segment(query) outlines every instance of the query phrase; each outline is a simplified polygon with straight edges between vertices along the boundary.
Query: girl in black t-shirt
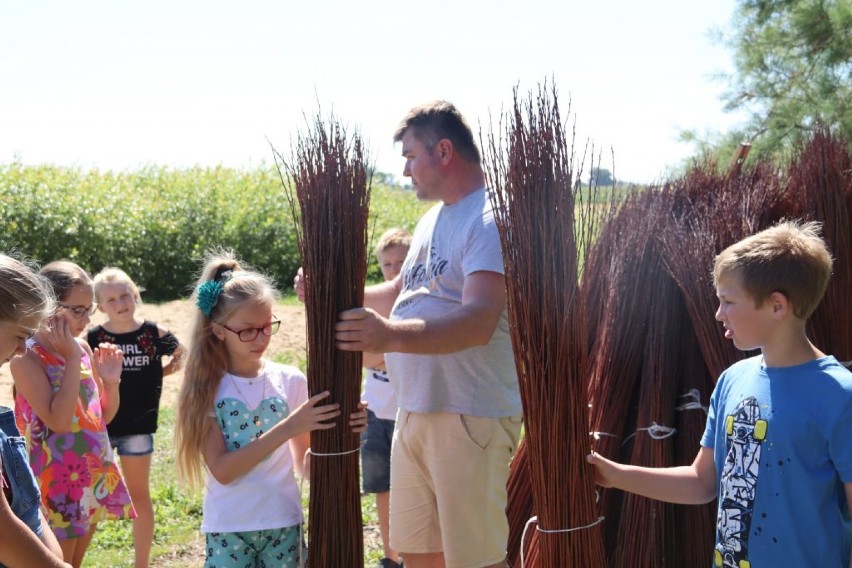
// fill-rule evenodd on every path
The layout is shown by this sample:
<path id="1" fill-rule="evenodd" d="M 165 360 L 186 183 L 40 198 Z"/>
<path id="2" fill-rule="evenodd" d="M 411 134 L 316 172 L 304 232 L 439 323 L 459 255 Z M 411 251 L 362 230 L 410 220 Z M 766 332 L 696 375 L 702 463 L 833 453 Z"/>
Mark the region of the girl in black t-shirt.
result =
<path id="1" fill-rule="evenodd" d="M 135 566 L 148 566 L 154 531 L 153 507 L 149 487 L 149 480 L 153 443 L 153 435 L 157 428 L 159 404 L 164 376 L 180 369 L 184 349 L 173 334 L 155 323 L 137 318 L 134 311 L 141 300 L 138 287 L 125 272 L 117 268 L 106 268 L 94 277 L 95 299 L 99 310 L 107 316 L 107 322 L 88 331 L 87 342 L 93 347 L 105 342 L 119 346 L 124 354 L 120 388 L 120 404 L 117 414 L 107 426 L 111 443 L 119 455 L 121 468 L 137 513 L 134 525 Z M 164 366 L 162 356 L 171 356 Z"/>

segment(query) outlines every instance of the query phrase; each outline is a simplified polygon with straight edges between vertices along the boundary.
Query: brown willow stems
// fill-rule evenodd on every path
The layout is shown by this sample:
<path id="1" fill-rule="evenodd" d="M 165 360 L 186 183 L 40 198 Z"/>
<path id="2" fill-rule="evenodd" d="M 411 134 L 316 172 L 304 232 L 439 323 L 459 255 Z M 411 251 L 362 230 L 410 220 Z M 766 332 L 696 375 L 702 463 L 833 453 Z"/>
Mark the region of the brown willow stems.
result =
<path id="1" fill-rule="evenodd" d="M 505 132 L 491 133 L 485 151 L 491 197 L 503 249 L 508 305 L 514 351 L 524 409 L 529 473 L 538 523 L 530 528 L 537 531 L 539 546 L 538 566 L 553 568 L 569 566 L 604 567 L 604 551 L 596 505 L 593 472 L 584 459 L 589 450 L 585 326 L 579 295 L 579 254 L 591 240 L 591 203 L 583 198 L 579 183 L 575 183 L 573 146 L 569 147 L 559 114 L 555 86 L 550 91 L 545 84 L 534 101 L 521 102 L 515 90 L 513 107 Z"/>
<path id="2" fill-rule="evenodd" d="M 813 341 L 823 352 L 835 355 L 839 361 L 852 362 L 852 263 L 852 154 L 846 141 L 825 130 L 818 130 L 810 141 L 800 151 L 787 172 L 787 194 L 792 202 L 790 207 L 799 211 L 798 217 L 820 221 L 823 225 L 823 236 L 835 260 L 833 272 L 825 297 L 809 321 L 809 333 Z"/>
<path id="3" fill-rule="evenodd" d="M 363 536 L 359 484 L 359 437 L 348 424 L 350 414 L 357 411 L 360 395 L 362 356 L 361 352 L 343 352 L 335 347 L 334 326 L 341 311 L 362 306 L 367 263 L 366 254 L 370 189 L 364 147 L 357 133 L 349 140 L 343 128 L 332 118 L 327 126 L 318 115 L 307 134 L 299 136 L 290 160 L 286 161 L 275 151 L 276 161 L 294 218 L 305 277 L 305 296 L 307 327 L 307 375 L 310 396 L 329 390 L 332 395 L 319 404 L 339 403 L 341 411 L 334 428 L 311 432 L 309 531 L 308 567 L 315 568 L 363 567 Z M 282 165 L 286 171 L 290 184 L 283 178 Z"/>

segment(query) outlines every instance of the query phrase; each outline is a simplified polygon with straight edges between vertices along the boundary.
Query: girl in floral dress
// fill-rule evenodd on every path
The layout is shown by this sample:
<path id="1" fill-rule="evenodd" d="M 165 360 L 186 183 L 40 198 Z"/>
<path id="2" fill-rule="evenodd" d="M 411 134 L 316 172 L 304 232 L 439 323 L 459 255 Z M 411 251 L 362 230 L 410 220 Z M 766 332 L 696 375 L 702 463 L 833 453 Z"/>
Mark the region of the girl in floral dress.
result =
<path id="1" fill-rule="evenodd" d="M 58 261 L 46 265 L 40 272 L 53 286 L 59 308 L 49 322 L 49 328 L 35 333 L 26 354 L 13 360 L 10 366 L 16 390 L 15 412 L 19 428 L 27 440 L 32 469 L 39 480 L 43 504 L 48 514 L 48 522 L 58 539 L 65 561 L 79 567 L 99 521 L 134 517 L 135 513 L 126 487 L 115 462 L 105 426 L 115 414 L 119 403 L 119 385 L 123 355 L 117 346 L 104 343 L 93 350 L 84 342 L 76 338 L 85 328 L 92 312 L 93 294 L 92 281 L 82 268 L 68 261 Z"/>

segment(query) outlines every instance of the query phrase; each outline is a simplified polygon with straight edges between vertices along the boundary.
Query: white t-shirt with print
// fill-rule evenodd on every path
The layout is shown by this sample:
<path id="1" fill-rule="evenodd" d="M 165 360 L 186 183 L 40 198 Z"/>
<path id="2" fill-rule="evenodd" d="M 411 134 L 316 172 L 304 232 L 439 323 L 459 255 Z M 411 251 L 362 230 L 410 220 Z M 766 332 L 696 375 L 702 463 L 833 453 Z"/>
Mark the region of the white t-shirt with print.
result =
<path id="1" fill-rule="evenodd" d="M 236 532 L 262 530 L 290 527 L 302 523 L 303 517 L 299 489 L 295 478 L 293 459 L 289 442 L 285 443 L 243 476 L 226 485 L 221 484 L 208 472 L 206 478 L 202 527 L 202 532 Z M 227 374 L 222 379 L 215 397 L 214 413 L 228 451 L 236 450 L 252 442 L 309 398 L 306 377 L 297 368 L 266 361 L 258 377 L 248 378 Z"/>

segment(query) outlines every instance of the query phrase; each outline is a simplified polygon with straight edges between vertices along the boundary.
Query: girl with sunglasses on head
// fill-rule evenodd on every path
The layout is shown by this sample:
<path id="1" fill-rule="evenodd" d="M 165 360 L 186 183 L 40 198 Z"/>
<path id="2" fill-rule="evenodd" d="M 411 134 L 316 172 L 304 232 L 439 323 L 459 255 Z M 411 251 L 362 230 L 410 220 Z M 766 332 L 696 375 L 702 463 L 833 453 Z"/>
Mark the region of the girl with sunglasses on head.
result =
<path id="1" fill-rule="evenodd" d="M 255 566 L 298 567 L 304 562 L 301 497 L 294 472 L 306 479 L 309 475 L 308 450 L 311 430 L 332 428 L 330 421 L 341 414 L 337 404 L 319 404 L 329 395 L 328 391 L 309 398 L 306 378 L 298 369 L 263 358 L 271 337 L 281 325 L 272 313 L 279 295 L 268 278 L 242 266 L 231 253 L 218 253 L 208 260 L 192 296 L 199 310 L 195 319 L 179 402 L 176 430 L 178 465 L 183 478 L 194 484 L 200 481 L 202 469 L 206 470 L 202 530 L 206 536 L 206 567 Z M 349 423 L 358 433 L 366 427 L 366 410 L 351 414 Z"/>
<path id="2" fill-rule="evenodd" d="M 155 526 L 153 505 L 150 490 L 150 472 L 154 443 L 153 435 L 157 430 L 159 406 L 164 377 L 179 370 L 185 349 L 173 334 L 154 322 L 141 319 L 136 316 L 136 308 L 141 302 L 140 290 L 134 281 L 120 268 L 108 267 L 94 277 L 94 291 L 98 309 L 107 316 L 106 322 L 89 330 L 87 334 L 88 345 L 94 349 L 102 343 L 110 343 L 118 346 L 124 354 L 119 392 L 122 403 L 108 427 L 110 442 L 119 455 L 120 463 L 137 515 L 133 523 L 135 562 L 136 568 L 148 567 Z M 170 359 L 163 364 L 163 356 Z"/>
<path id="3" fill-rule="evenodd" d="M 55 261 L 44 266 L 39 273 L 49 282 L 57 299 L 57 309 L 44 327 L 35 333 L 25 354 L 14 359 L 10 365 L 16 391 L 15 412 L 19 428 L 27 440 L 32 469 L 39 480 L 43 503 L 48 515 L 48 522 L 59 541 L 65 561 L 79 567 L 99 521 L 136 517 L 129 494 L 114 459 L 106 428 L 118 408 L 123 354 L 117 346 L 105 342 L 92 350 L 87 343 L 76 337 L 85 330 L 93 310 L 94 293 L 91 279 L 84 269 L 69 261 Z"/>

